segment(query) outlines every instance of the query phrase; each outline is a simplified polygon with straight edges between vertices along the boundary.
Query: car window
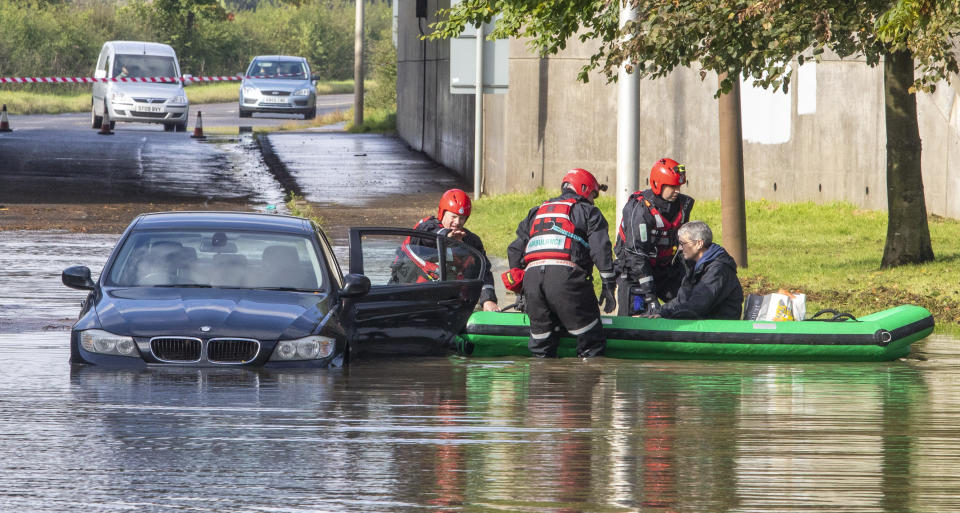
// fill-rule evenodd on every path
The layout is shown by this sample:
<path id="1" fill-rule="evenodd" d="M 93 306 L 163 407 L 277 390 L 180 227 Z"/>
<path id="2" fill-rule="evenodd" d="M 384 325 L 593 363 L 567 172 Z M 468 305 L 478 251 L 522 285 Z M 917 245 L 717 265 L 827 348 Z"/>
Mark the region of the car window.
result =
<path id="1" fill-rule="evenodd" d="M 248 75 L 273 78 L 290 79 L 303 79 L 307 78 L 307 70 L 304 61 L 285 61 L 262 59 L 256 59 L 252 63 L 248 71 Z"/>
<path id="2" fill-rule="evenodd" d="M 311 238 L 297 235 L 265 232 L 231 231 L 145 231 L 132 233 L 125 241 L 109 271 L 107 284 L 111 286 L 136 287 L 147 286 L 204 286 L 230 288 L 274 288 L 308 290 L 320 290 L 325 288 L 322 258 L 318 257 L 316 247 Z"/>
<path id="3" fill-rule="evenodd" d="M 113 77 L 117 77 L 121 76 L 133 78 L 152 77 L 177 77 L 175 62 L 173 58 L 167 56 L 133 55 L 122 54 L 116 55 L 113 70 Z"/>
<path id="4" fill-rule="evenodd" d="M 441 239 L 445 258 L 441 261 L 441 251 L 437 246 L 437 238 L 432 234 L 425 233 L 423 237 L 409 236 L 402 234 L 364 234 L 361 238 L 363 272 L 371 281 L 371 285 L 395 285 L 479 279 L 483 269 L 482 258 L 479 253 L 458 241 L 445 238 Z M 445 272 L 441 272 L 441 265 L 445 267 Z"/>
<path id="5" fill-rule="evenodd" d="M 447 268 L 447 272 L 445 276 L 445 281 L 452 281 L 473 280 L 480 279 L 480 274 L 482 270 L 482 264 L 481 260 L 476 252 L 471 250 L 465 244 L 449 238 L 444 241 L 446 255 L 445 264 Z"/>

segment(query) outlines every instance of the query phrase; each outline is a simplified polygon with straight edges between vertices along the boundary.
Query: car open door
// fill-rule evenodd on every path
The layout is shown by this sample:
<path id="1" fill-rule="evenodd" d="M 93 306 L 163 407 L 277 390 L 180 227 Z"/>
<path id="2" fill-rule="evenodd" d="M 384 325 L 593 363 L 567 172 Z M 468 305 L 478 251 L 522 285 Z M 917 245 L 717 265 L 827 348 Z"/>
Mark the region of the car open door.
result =
<path id="1" fill-rule="evenodd" d="M 483 284 L 482 279 L 487 268 L 487 261 L 480 252 L 454 239 L 432 233 L 399 228 L 359 227 L 350 229 L 350 273 L 367 275 L 371 282 L 370 292 L 360 297 L 344 298 L 344 322 L 347 327 L 352 355 L 430 355 L 445 354 L 453 348 L 452 339 L 463 329 L 479 298 Z"/>

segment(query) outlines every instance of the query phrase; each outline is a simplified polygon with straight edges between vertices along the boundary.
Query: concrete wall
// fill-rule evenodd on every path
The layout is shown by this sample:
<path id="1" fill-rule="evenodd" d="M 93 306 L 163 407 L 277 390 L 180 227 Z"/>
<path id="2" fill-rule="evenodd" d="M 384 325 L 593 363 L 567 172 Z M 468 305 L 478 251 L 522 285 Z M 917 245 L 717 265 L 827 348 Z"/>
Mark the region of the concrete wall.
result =
<path id="1" fill-rule="evenodd" d="M 829 55 L 820 64 L 807 64 L 795 72 L 787 95 L 741 85 L 747 199 L 779 201 L 848 201 L 868 209 L 886 209 L 884 108 L 882 68 L 870 68 L 861 60 L 840 60 Z M 617 84 L 608 84 L 605 77 L 596 73 L 587 84 L 576 82 L 576 76 L 596 47 L 572 41 L 563 53 L 544 60 L 530 53 L 522 41 L 510 41 L 510 93 L 484 96 L 484 193 L 528 191 L 540 186 L 556 187 L 563 173 L 572 166 L 591 169 L 601 181 L 612 183 L 616 173 Z M 645 183 L 650 164 L 666 155 L 686 164 L 690 181 L 687 193 L 701 199 L 719 199 L 718 107 L 713 95 L 717 86 L 715 75 L 709 74 L 702 79 L 695 69 L 683 68 L 663 79 L 640 81 L 641 153 L 640 184 Z M 943 83 L 934 94 L 918 94 L 918 103 L 927 209 L 932 213 L 960 219 L 960 92 Z M 463 121 L 443 128 L 464 154 L 458 159 L 428 151 L 463 164 L 456 169 L 466 177 L 472 174 L 472 126 L 466 113 L 472 110 L 469 94 L 454 105 L 438 101 L 440 115 Z M 420 91 L 409 73 L 398 85 L 398 125 L 416 128 L 414 120 L 400 120 L 416 112 L 417 102 L 407 96 Z M 402 135 L 417 149 L 418 134 Z"/>
<path id="2" fill-rule="evenodd" d="M 419 21 L 415 16 L 415 1 L 398 1 L 397 28 L 398 81 L 397 86 L 397 128 L 399 136 L 415 150 L 422 151 L 440 163 L 466 178 L 472 177 L 474 108 L 472 95 L 452 95 L 449 91 L 449 43 L 445 41 L 436 42 L 419 40 L 420 28 L 429 32 L 428 24 L 435 21 L 434 14 L 438 9 L 449 7 L 449 0 L 428 0 L 428 18 Z"/>

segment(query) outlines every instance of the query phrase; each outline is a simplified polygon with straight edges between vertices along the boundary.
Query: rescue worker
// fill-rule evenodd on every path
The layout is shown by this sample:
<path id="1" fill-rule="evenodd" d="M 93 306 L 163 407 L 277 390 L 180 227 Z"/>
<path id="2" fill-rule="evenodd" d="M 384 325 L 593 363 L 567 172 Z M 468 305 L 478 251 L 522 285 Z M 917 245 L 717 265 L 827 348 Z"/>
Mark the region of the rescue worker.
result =
<path id="1" fill-rule="evenodd" d="M 508 257 L 511 271 L 522 278 L 522 289 L 530 322 L 529 350 L 537 357 L 556 357 L 559 341 L 556 330 L 560 325 L 577 338 L 577 354 L 581 357 L 602 356 L 606 343 L 598 305 L 605 305 L 604 312 L 609 313 L 616 309 L 615 279 L 607 221 L 593 202 L 601 190 L 606 190 L 589 171 L 577 168 L 567 172 L 561 181 L 562 194 L 531 209 L 526 218 L 518 224 L 516 240 L 508 246 Z M 592 283 L 593 265 L 598 267 L 603 284 L 600 301 L 595 296 Z"/>
<path id="2" fill-rule="evenodd" d="M 480 237 L 463 227 L 471 213 L 472 203 L 467 193 L 459 189 L 450 189 L 442 195 L 439 203 L 437 215 L 423 218 L 414 226 L 414 230 L 440 234 L 462 242 L 480 252 L 486 265 L 486 271 L 482 277 L 483 285 L 479 301 L 484 311 L 499 311 L 491 267 Z M 434 281 L 439 279 L 439 270 L 437 264 L 422 256 L 424 252 L 437 255 L 435 241 L 408 237 L 401 245 L 397 258 L 416 264 L 411 266 L 394 265 L 395 278 L 390 281 L 402 283 Z M 451 268 L 461 274 L 460 279 L 465 275 L 469 276 L 474 263 L 472 255 L 458 252 L 455 247 L 452 252 L 455 261 Z M 411 271 L 404 272 L 404 269 L 411 270 L 416 276 L 410 276 Z"/>
<path id="3" fill-rule="evenodd" d="M 670 158 L 662 158 L 653 165 L 649 179 L 650 188 L 633 193 L 623 208 L 615 249 L 617 260 L 617 298 L 619 306 L 618 315 L 631 316 L 646 312 L 656 313 L 660 306 L 658 299 L 667 302 L 676 296 L 685 272 L 684 264 L 677 256 L 677 232 L 681 225 L 688 221 L 694 204 L 694 199 L 679 192 L 682 185 L 686 183 L 685 167 Z"/>
<path id="4" fill-rule="evenodd" d="M 735 260 L 720 245 L 712 243 L 712 232 L 707 224 L 701 221 L 692 221 L 683 225 L 679 231 L 679 243 L 683 257 L 687 265 L 687 270 L 676 298 L 662 306 L 659 313 L 643 314 L 646 317 L 709 319 L 740 319 L 743 300 L 743 291 L 737 275 Z"/>

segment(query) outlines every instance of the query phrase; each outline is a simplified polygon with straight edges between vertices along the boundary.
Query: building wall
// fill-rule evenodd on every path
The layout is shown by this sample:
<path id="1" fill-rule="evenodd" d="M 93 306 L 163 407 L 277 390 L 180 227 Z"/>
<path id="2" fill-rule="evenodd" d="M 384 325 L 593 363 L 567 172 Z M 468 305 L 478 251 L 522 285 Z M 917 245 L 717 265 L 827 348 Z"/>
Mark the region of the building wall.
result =
<path id="1" fill-rule="evenodd" d="M 827 57 L 821 63 L 807 64 L 795 72 L 787 94 L 762 90 L 745 83 L 741 86 L 746 197 L 751 200 L 831 202 L 842 199 L 869 209 L 886 209 L 884 108 L 882 68 L 869 68 L 862 60 Z M 596 73 L 586 85 L 576 81 L 577 74 L 596 47 L 571 41 L 566 50 L 545 60 L 531 54 L 520 40 L 510 42 L 510 88 L 508 94 L 484 96 L 484 169 L 483 192 L 493 194 L 556 187 L 567 168 L 582 167 L 593 171 L 601 181 L 612 183 L 616 174 L 617 86 Z M 649 168 L 655 160 L 666 155 L 688 165 L 689 194 L 701 199 L 719 199 L 718 105 L 713 96 L 718 83 L 712 73 L 701 78 L 697 69 L 683 68 L 662 79 L 640 81 L 640 183 L 644 185 Z M 943 83 L 934 94 L 918 94 L 918 108 L 923 151 L 923 170 L 928 212 L 960 219 L 960 92 Z M 443 163 L 460 162 L 457 172 L 472 177 L 472 96 L 441 102 L 436 113 L 451 120 L 448 125 L 436 125 L 451 141 L 435 154 L 428 143 L 426 152 Z M 417 110 L 408 95 L 420 91 L 409 73 L 397 84 L 402 100 L 398 99 L 398 124 L 405 139 L 417 149 L 416 122 L 404 118 Z"/>
<path id="2" fill-rule="evenodd" d="M 397 82 L 397 128 L 399 136 L 412 148 L 424 152 L 432 158 L 465 178 L 472 177 L 473 167 L 473 140 L 474 108 L 472 95 L 451 95 L 449 89 L 449 43 L 445 41 L 423 41 L 419 39 L 421 27 L 425 33 L 429 31 L 428 25 L 435 20 L 434 13 L 439 9 L 449 7 L 449 0 L 428 0 L 428 18 L 419 20 L 415 17 L 415 1 L 400 1 L 397 7 L 397 53 L 398 57 Z"/>

